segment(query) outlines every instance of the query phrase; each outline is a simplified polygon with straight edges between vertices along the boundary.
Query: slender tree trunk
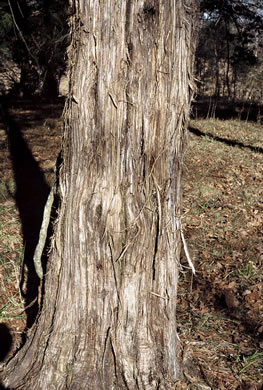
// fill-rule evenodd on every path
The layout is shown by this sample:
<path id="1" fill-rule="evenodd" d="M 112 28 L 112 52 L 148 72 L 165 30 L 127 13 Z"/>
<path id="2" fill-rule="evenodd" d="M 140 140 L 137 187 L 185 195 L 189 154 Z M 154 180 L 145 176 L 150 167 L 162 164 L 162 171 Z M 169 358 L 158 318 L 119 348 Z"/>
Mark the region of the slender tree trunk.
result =
<path id="1" fill-rule="evenodd" d="M 230 39 L 229 34 L 226 33 L 227 38 L 226 39 L 227 51 L 227 55 L 226 62 L 227 60 L 226 68 L 226 72 L 225 81 L 227 88 L 228 96 L 229 100 L 231 97 L 231 93 L 230 80 L 229 76 L 230 72 Z M 223 95 L 224 97 L 224 92 Z"/>
<path id="2" fill-rule="evenodd" d="M 187 128 L 191 90 L 193 53 L 196 15 L 195 0 L 131 0 L 106 0 L 96 1 L 80 0 L 74 2 L 75 15 L 71 21 L 72 41 L 69 51 L 70 92 L 65 109 L 65 128 L 63 146 L 63 163 L 60 169 L 60 189 L 61 203 L 45 279 L 43 307 L 37 322 L 24 346 L 4 370 L 6 384 L 17 389 L 45 390 L 62 389 L 146 389 L 165 388 L 180 376 L 177 355 L 179 343 L 176 331 L 176 300 L 180 243 L 180 211 L 182 160 Z"/>

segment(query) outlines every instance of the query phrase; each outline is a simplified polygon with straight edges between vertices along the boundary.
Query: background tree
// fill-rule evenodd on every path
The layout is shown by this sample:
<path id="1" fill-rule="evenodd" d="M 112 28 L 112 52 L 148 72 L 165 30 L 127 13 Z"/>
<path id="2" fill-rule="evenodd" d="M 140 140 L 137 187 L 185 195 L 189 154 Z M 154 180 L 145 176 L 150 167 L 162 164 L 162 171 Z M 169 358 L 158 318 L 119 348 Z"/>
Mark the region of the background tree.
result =
<path id="1" fill-rule="evenodd" d="M 13 66 L 13 62 L 17 65 L 20 76 L 13 84 L 13 95 L 18 92 L 28 96 L 35 94 L 45 95 L 51 97 L 56 97 L 58 80 L 65 67 L 65 49 L 68 42 L 68 27 L 66 22 L 67 6 L 66 2 L 62 0 L 51 1 L 47 0 L 33 1 L 9 0 L 4 0 L 0 8 L 0 34 L 2 38 L 2 42 L 0 47 L 2 71 L 10 72 Z"/>
<path id="2" fill-rule="evenodd" d="M 176 300 L 181 229 L 180 220 L 181 182 L 183 154 L 186 137 L 192 86 L 192 69 L 197 15 L 196 0 L 126 1 L 82 1 L 72 1 L 71 42 L 69 50 L 68 72 L 70 76 L 70 89 L 65 109 L 65 124 L 62 157 L 62 164 L 59 168 L 59 188 L 61 203 L 43 286 L 44 295 L 41 313 L 25 344 L 4 370 L 4 383 L 12 388 L 49 389 L 106 389 L 117 388 L 142 389 L 165 388 L 179 377 L 179 364 L 177 357 L 179 344 L 176 329 Z"/>
<path id="3" fill-rule="evenodd" d="M 217 97 L 226 96 L 232 99 L 240 99 L 249 98 L 246 89 L 250 89 L 251 80 L 247 80 L 248 73 L 254 73 L 258 74 L 258 70 L 262 67 L 262 40 L 260 39 L 263 29 L 263 10 L 262 3 L 255 1 L 236 0 L 232 1 L 227 0 L 221 1 L 202 0 L 201 3 L 201 23 L 200 38 L 196 58 L 196 62 L 197 76 L 201 82 L 199 91 L 202 96 L 204 94 Z M 255 98 L 260 96 L 260 85 L 258 90 L 254 95 Z"/>

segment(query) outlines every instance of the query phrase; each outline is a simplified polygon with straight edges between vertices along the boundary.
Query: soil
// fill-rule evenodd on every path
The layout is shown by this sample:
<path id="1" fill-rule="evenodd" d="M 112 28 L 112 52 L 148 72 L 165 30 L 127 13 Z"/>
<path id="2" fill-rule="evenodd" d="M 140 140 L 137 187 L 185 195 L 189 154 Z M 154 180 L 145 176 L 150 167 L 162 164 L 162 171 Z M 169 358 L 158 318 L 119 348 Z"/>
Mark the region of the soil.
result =
<path id="1" fill-rule="evenodd" d="M 181 356 L 185 380 L 176 384 L 175 389 L 263 389 L 263 303 L 262 298 L 263 226 L 263 125 L 239 121 L 222 121 L 209 119 L 191 121 L 189 145 L 185 157 L 185 172 L 183 182 L 183 210 L 182 214 L 183 232 L 196 273 L 192 272 L 187 257 L 182 253 L 177 309 L 178 333 L 182 343 Z M 26 330 L 32 325 L 37 308 L 38 280 L 31 277 L 29 258 L 37 241 L 44 205 L 54 178 L 54 169 L 62 140 L 62 119 L 63 102 L 16 101 L 3 108 L 4 116 L 0 125 L 0 324 L 0 340 L 6 340 L 1 346 L 0 361 L 5 362 L 24 340 Z"/>

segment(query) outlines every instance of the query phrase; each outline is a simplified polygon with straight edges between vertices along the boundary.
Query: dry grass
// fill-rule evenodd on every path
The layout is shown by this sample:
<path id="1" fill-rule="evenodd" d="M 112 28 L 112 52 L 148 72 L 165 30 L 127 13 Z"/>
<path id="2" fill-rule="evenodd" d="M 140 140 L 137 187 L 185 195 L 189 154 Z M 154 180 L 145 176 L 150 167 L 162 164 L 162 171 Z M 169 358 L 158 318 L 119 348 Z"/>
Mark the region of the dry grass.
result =
<path id="1" fill-rule="evenodd" d="M 0 224 L 0 283 L 1 287 L 0 304 L 0 315 L 1 320 L 10 318 L 10 314 L 19 304 L 19 300 L 22 300 L 19 291 L 20 275 L 23 258 L 23 253 L 19 220 L 14 207 L 5 204 L 0 206 L 0 213 L 1 217 Z M 10 289 L 13 285 L 15 287 L 10 296 Z"/>
<path id="2" fill-rule="evenodd" d="M 24 306 L 24 300 L 21 295 L 20 290 L 21 272 L 21 268 L 23 264 L 23 248 L 20 227 L 20 222 L 14 204 L 11 200 L 5 200 L 0 206 L 0 323 L 4 323 L 12 330 L 13 342 L 11 353 L 20 345 L 21 335 L 25 327 L 26 318 L 23 312 Z"/>
<path id="3" fill-rule="evenodd" d="M 183 257 L 182 261 L 185 266 L 181 279 L 178 300 L 178 319 L 181 339 L 186 342 L 184 361 L 193 360 L 198 368 L 200 378 L 212 389 L 235 389 L 244 384 L 248 386 L 253 385 L 261 387 L 263 382 L 263 303 L 262 299 L 263 225 L 263 155 L 260 151 L 263 146 L 263 127 L 257 124 L 238 121 L 200 120 L 191 122 L 192 128 L 198 129 L 203 135 L 190 134 L 191 139 L 185 158 L 185 173 L 183 186 L 184 200 L 184 224 L 185 234 L 196 269 L 197 275 L 193 278 Z"/>
<path id="4" fill-rule="evenodd" d="M 263 382 L 263 303 L 262 298 L 263 228 L 263 155 L 260 151 L 263 146 L 263 127 L 256 124 L 237 121 L 204 120 L 191 122 L 191 126 L 202 132 L 203 136 L 192 134 L 185 158 L 183 220 L 185 236 L 198 274 L 193 278 L 184 255 L 182 259 L 182 270 L 178 295 L 178 331 L 184 346 L 182 353 L 185 375 L 189 382 L 174 387 L 180 389 L 260 389 Z M 23 259 L 23 249 L 19 216 L 12 195 L 16 191 L 10 162 L 7 158 L 7 147 L 4 135 L 0 133 L 1 156 L 0 200 L 0 322 L 6 323 L 12 332 L 15 347 L 19 342 L 19 336 L 25 326 L 24 302 L 19 289 Z M 45 165 L 49 161 L 52 167 L 59 145 L 60 133 L 50 133 L 47 128 L 34 121 L 29 122 L 35 113 L 27 113 L 28 126 L 24 133 L 31 150 L 42 168 L 50 176 L 50 167 Z M 22 119 L 25 114 L 18 112 Z"/>

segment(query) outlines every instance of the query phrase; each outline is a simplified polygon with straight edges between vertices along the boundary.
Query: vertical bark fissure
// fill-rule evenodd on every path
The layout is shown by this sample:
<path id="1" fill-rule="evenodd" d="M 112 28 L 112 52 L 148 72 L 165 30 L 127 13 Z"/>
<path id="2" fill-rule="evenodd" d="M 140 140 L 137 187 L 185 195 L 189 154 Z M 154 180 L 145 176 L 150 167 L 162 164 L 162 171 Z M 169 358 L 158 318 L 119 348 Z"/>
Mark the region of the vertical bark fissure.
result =
<path id="1" fill-rule="evenodd" d="M 155 280 L 155 274 L 156 270 L 155 266 L 158 250 L 159 237 L 160 231 L 159 225 L 160 221 L 159 220 L 159 216 L 157 216 L 156 227 L 155 239 L 154 250 L 152 265 L 152 279 Z"/>
<path id="2" fill-rule="evenodd" d="M 63 168 L 60 174 L 61 206 L 54 245 L 46 277 L 46 295 L 36 334 L 31 337 L 36 348 L 43 344 L 40 356 L 36 358 L 36 367 L 42 367 L 32 373 L 32 378 L 27 377 L 27 387 L 33 390 L 91 388 L 95 390 L 119 388 L 134 389 L 155 389 L 175 380 L 179 372 L 176 354 L 178 346 L 175 315 L 180 240 L 177 219 L 180 214 L 182 158 L 188 117 L 189 89 L 189 64 L 192 15 L 186 13 L 185 5 L 194 6 L 194 0 L 174 1 L 141 0 L 117 2 L 113 0 L 89 1 L 75 0 L 76 14 L 72 21 L 72 43 L 69 50 L 70 90 L 65 113 L 65 131 L 63 143 Z M 32 366 L 29 347 L 25 355 L 25 361 L 16 370 L 22 378 L 22 368 L 26 367 L 25 377 Z M 10 379 L 11 386 L 19 382 Z"/>

